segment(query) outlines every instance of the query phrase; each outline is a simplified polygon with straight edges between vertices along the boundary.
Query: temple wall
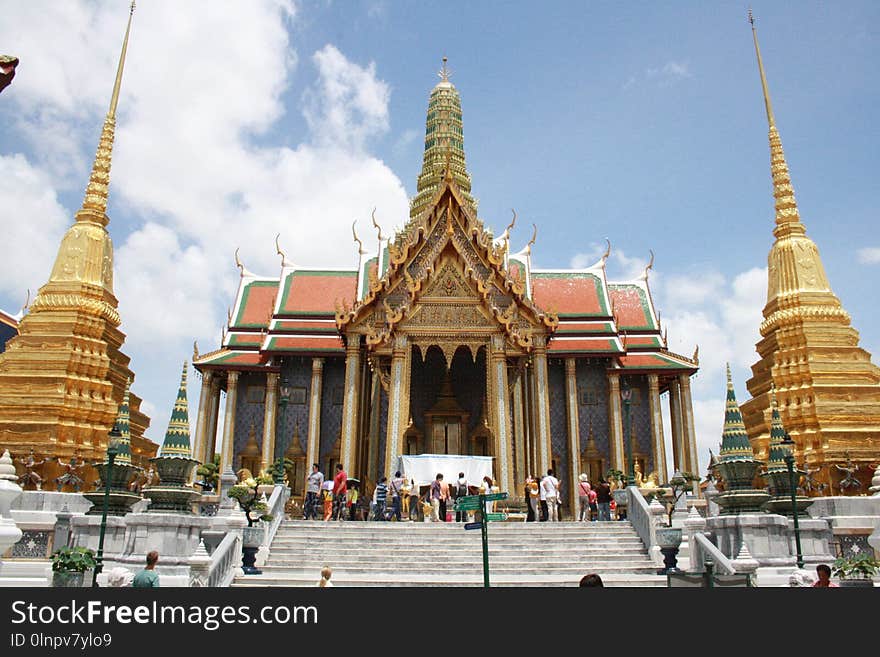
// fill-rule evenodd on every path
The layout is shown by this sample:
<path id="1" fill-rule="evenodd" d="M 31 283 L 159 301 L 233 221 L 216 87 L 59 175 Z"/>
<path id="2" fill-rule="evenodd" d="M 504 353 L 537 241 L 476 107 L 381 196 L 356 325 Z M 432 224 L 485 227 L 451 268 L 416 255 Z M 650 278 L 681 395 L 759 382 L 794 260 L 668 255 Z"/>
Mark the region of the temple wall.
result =
<path id="1" fill-rule="evenodd" d="M 652 449 L 650 441 L 651 437 L 649 390 L 646 375 L 628 376 L 628 382 L 633 391 L 638 390 L 638 401 L 631 404 L 630 411 L 630 417 L 632 424 L 636 429 L 638 449 L 647 459 L 647 470 L 642 474 L 646 475 L 656 467 L 653 461 Z"/>
<path id="2" fill-rule="evenodd" d="M 581 454 L 586 451 L 588 439 L 591 420 L 595 442 L 606 463 L 610 463 L 608 398 L 608 384 L 606 374 L 606 360 L 578 359 L 576 366 L 576 376 L 578 392 L 578 411 Z M 588 391 L 589 399 L 585 398 Z M 587 404 L 585 401 L 596 402 Z"/>
<path id="3" fill-rule="evenodd" d="M 552 457 L 555 462 L 555 475 L 560 480 L 562 487 L 564 502 L 572 486 L 568 469 L 569 458 L 565 380 L 564 360 L 559 359 L 551 359 L 548 363 L 548 371 L 550 402 L 550 422 Z"/>
<path id="4" fill-rule="evenodd" d="M 323 464 L 330 455 L 341 433 L 345 376 L 345 362 L 343 358 L 329 358 L 324 362 L 323 375 L 323 384 L 321 402 L 321 417 L 319 449 L 319 463 Z M 344 468 L 350 468 L 352 464 L 344 463 Z"/>
<path id="5" fill-rule="evenodd" d="M 289 446 L 298 425 L 301 449 L 305 452 L 307 443 L 309 404 L 311 388 L 312 359 L 307 357 L 285 359 L 281 373 L 280 382 L 286 377 L 288 384 L 291 388 L 291 399 L 287 406 L 286 411 L 278 410 L 278 424 L 276 436 L 276 454 L 284 454 Z"/>
<path id="6" fill-rule="evenodd" d="M 251 426 L 253 426 L 258 445 L 262 443 L 262 436 L 265 405 L 264 407 L 266 378 L 265 373 L 253 372 L 241 372 L 238 381 L 238 393 L 236 402 L 234 440 L 233 446 L 234 462 L 234 471 L 242 467 L 239 454 L 248 442 Z"/>

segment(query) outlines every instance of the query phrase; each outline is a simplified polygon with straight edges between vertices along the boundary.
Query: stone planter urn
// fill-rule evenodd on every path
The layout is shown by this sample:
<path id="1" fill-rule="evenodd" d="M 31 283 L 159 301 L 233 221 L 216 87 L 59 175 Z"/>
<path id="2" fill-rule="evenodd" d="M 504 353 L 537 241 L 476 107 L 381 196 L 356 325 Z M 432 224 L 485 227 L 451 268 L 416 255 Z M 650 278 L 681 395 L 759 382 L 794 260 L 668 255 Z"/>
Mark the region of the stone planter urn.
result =
<path id="1" fill-rule="evenodd" d="M 243 547 L 242 566 L 243 572 L 247 575 L 257 575 L 262 574 L 262 571 L 255 567 L 256 555 L 263 539 L 265 530 L 263 526 L 243 527 Z"/>
<path id="2" fill-rule="evenodd" d="M 615 502 L 617 517 L 618 520 L 626 518 L 626 515 L 628 503 L 628 495 L 626 489 L 616 489 L 612 492 L 612 496 Z"/>
<path id="3" fill-rule="evenodd" d="M 53 571 L 52 587 L 83 587 L 85 572 L 65 571 L 60 571 Z"/>
<path id="4" fill-rule="evenodd" d="M 678 572 L 677 565 L 677 555 L 682 538 L 682 532 L 681 528 L 666 527 L 659 527 L 655 529 L 656 541 L 664 557 L 664 568 L 658 570 L 658 574 L 666 574 Z"/>

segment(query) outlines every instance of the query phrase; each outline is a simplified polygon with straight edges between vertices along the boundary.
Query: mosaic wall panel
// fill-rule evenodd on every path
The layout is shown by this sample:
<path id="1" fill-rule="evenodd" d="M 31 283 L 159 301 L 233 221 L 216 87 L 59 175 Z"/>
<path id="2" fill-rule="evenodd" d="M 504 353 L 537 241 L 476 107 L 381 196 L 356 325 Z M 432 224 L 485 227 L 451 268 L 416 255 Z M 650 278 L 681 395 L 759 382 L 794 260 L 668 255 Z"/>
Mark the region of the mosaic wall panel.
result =
<path id="1" fill-rule="evenodd" d="M 12 546 L 10 558 L 23 558 L 44 559 L 50 556 L 50 544 L 53 531 L 39 530 L 23 530 L 21 539 Z"/>
<path id="2" fill-rule="evenodd" d="M 385 455 L 387 440 L 388 410 L 388 394 L 383 390 L 380 403 L 379 443 L 378 450 L 378 467 L 377 472 L 384 473 L 385 469 Z"/>
<path id="3" fill-rule="evenodd" d="M 341 359 L 327 359 L 324 364 L 323 377 L 319 459 L 322 463 L 329 456 L 336 442 L 341 435 L 345 377 L 345 360 Z M 342 465 L 350 467 L 350 463 Z"/>
<path id="4" fill-rule="evenodd" d="M 233 453 L 235 454 L 234 467 L 236 471 L 242 467 L 239 455 L 248 442 L 252 426 L 258 446 L 262 444 L 264 413 L 264 400 L 266 380 L 265 374 L 253 372 L 241 372 L 238 379 L 238 386 L 236 404 L 234 442 Z"/>
<path id="5" fill-rule="evenodd" d="M 598 359 L 579 359 L 576 364 L 576 377 L 578 392 L 578 402 L 580 442 L 581 454 L 586 450 L 588 440 L 590 423 L 592 421 L 594 438 L 598 449 L 603 456 L 606 464 L 610 463 L 608 397 L 608 384 L 606 374 L 607 361 Z"/>
<path id="6" fill-rule="evenodd" d="M 563 361 L 556 359 L 551 359 L 548 363 L 548 370 L 550 401 L 550 421 L 552 454 L 556 464 L 555 474 L 561 483 L 564 497 L 571 489 L 572 484 L 568 470 L 569 454 L 568 445 L 567 416 L 565 386 L 565 374 Z"/>
<path id="7" fill-rule="evenodd" d="M 276 454 L 281 455 L 286 452 L 293 438 L 296 428 L 298 428 L 301 448 L 305 453 L 308 435 L 309 405 L 311 393 L 312 358 L 298 357 L 283 360 L 281 378 L 286 380 L 291 389 L 291 400 L 284 411 L 279 408 L 277 421 L 278 425 L 276 436 Z"/>
<path id="8" fill-rule="evenodd" d="M 630 414 L 631 428 L 635 427 L 638 449 L 647 459 L 647 471 L 642 474 L 646 475 L 654 469 L 651 440 L 649 389 L 646 375 L 627 377 L 629 385 L 634 392 L 633 399 L 635 400 L 630 406 Z"/>
<path id="9" fill-rule="evenodd" d="M 441 390 L 445 375 L 446 363 L 444 355 L 438 347 L 432 347 L 420 353 L 420 349 L 414 347 L 412 355 L 412 366 L 410 395 L 411 413 L 415 425 L 424 436 L 426 432 L 424 417 L 424 412 L 434 406 Z"/>

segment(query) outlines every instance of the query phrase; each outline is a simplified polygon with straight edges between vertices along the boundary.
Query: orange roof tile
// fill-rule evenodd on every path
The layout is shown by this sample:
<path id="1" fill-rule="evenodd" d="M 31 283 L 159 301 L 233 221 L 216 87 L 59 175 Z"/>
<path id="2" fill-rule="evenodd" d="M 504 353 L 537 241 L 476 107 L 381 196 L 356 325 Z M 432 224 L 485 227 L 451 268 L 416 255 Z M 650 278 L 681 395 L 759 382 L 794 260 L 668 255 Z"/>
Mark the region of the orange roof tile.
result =
<path id="1" fill-rule="evenodd" d="M 325 352 L 330 351 L 344 353 L 344 346 L 341 338 L 337 336 L 330 337 L 292 336 L 272 336 L 269 341 L 266 351 L 288 351 L 311 352 Z"/>
<path id="2" fill-rule="evenodd" d="M 356 295 L 357 271 L 323 271 L 295 270 L 288 275 L 284 284 L 279 314 L 294 315 L 335 314 L 335 302 L 346 300 L 350 303 L 354 303 Z"/>
<path id="3" fill-rule="evenodd" d="M 258 280 L 245 284 L 239 308 L 232 327 L 264 327 L 268 325 L 268 319 L 273 310 L 274 302 L 278 288 L 278 281 L 270 280 Z"/>
<path id="4" fill-rule="evenodd" d="M 607 307 L 601 290 L 602 280 L 594 274 L 583 272 L 532 272 L 532 294 L 535 304 L 546 310 L 553 310 L 561 316 L 572 315 L 610 316 L 610 311 Z"/>
<path id="5" fill-rule="evenodd" d="M 629 369 L 670 369 L 697 370 L 695 366 L 682 363 L 670 357 L 660 354 L 632 354 L 630 355 L 622 356 L 620 360 L 623 367 Z"/>
<path id="6" fill-rule="evenodd" d="M 593 339 L 585 338 L 583 339 L 552 339 L 549 344 L 548 351 L 556 353 L 562 352 L 567 353 L 619 353 L 622 351 L 613 339 Z"/>
<path id="7" fill-rule="evenodd" d="M 609 284 L 608 288 L 612 303 L 617 319 L 619 329 L 652 330 L 658 328 L 651 312 L 646 292 L 642 287 L 634 284 Z"/>

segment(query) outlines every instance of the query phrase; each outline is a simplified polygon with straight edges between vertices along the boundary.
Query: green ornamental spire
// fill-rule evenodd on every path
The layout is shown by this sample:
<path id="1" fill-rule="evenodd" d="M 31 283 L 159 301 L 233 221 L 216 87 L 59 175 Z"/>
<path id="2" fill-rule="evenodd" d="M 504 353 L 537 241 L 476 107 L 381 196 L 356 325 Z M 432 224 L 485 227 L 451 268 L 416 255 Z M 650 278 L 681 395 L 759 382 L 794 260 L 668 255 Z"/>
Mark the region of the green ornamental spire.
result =
<path id="1" fill-rule="evenodd" d="M 449 80 L 449 73 L 444 56 L 443 68 L 439 73 L 441 80 L 432 90 L 429 100 L 426 123 L 425 146 L 422 171 L 418 178 L 416 195 L 411 202 L 410 218 L 414 218 L 427 209 L 431 200 L 443 181 L 448 167 L 454 180 L 464 199 L 476 214 L 477 204 L 471 195 L 471 180 L 466 168 L 463 140 L 461 101 L 458 91 Z"/>
<path id="2" fill-rule="evenodd" d="M 772 407 L 771 420 L 771 426 L 769 446 L 769 461 L 767 469 L 768 472 L 782 472 L 787 470 L 784 458 L 790 453 L 789 449 L 781 445 L 786 437 L 786 432 L 782 424 L 774 391 L 771 390 L 771 403 Z"/>
<path id="3" fill-rule="evenodd" d="M 128 379 L 126 385 L 122 402 L 119 407 L 116 425 L 121 435 L 117 445 L 118 453 L 114 461 L 120 464 L 131 465 L 130 428 L 130 379 Z"/>
<path id="4" fill-rule="evenodd" d="M 754 460 L 754 454 L 749 441 L 740 409 L 736 400 L 729 365 L 727 364 L 727 393 L 725 419 L 722 441 L 719 457 L 719 462 L 740 461 L 749 461 Z"/>
<path id="5" fill-rule="evenodd" d="M 188 414 L 188 405 L 186 391 L 188 362 L 184 360 L 179 390 L 171 415 L 161 452 L 162 457 L 170 457 L 191 458 L 190 435 L 190 430 Z"/>

